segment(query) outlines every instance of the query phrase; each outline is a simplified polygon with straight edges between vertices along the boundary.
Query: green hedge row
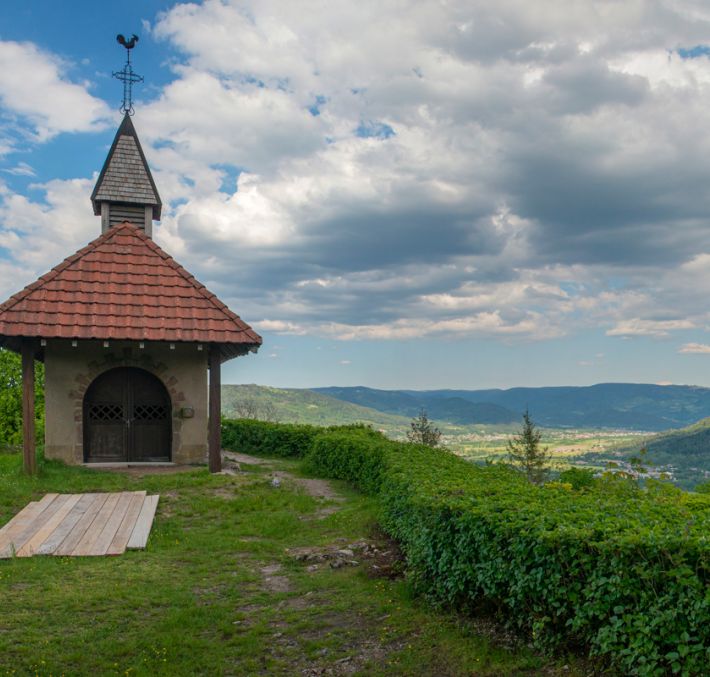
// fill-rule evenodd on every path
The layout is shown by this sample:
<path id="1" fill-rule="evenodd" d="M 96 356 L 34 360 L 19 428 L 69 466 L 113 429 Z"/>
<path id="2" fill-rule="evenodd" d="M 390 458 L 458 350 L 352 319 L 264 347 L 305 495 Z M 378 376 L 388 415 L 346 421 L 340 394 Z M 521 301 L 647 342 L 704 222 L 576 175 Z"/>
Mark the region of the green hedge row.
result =
<path id="1" fill-rule="evenodd" d="M 221 427 L 223 448 L 244 453 L 280 457 L 302 458 L 315 439 L 325 431 L 353 432 L 364 431 L 374 434 L 368 427 L 358 424 L 328 428 L 317 426 L 298 424 L 274 423 L 250 419 L 223 419 Z"/>
<path id="2" fill-rule="evenodd" d="M 710 497 L 662 487 L 645 491 L 627 481 L 610 479 L 579 490 L 559 481 L 537 488 L 506 466 L 477 467 L 445 451 L 390 441 L 368 430 L 304 428 L 303 446 L 288 455 L 303 456 L 310 470 L 330 477 L 346 479 L 380 498 L 383 527 L 402 544 L 414 586 L 436 603 L 457 609 L 492 608 L 541 648 L 582 647 L 627 674 L 652 675 L 675 674 L 706 675 L 710 661 Z M 273 424 L 256 424 L 268 430 Z"/>
<path id="3" fill-rule="evenodd" d="M 339 429 L 335 428 L 324 432 L 317 436 L 305 454 L 305 468 L 313 473 L 330 478 L 347 480 L 364 492 L 370 494 L 378 494 L 381 490 L 384 472 L 387 466 L 385 460 L 386 454 L 391 453 L 392 443 L 381 435 L 367 428 L 359 429 Z"/>
<path id="4" fill-rule="evenodd" d="M 248 419 L 228 420 L 222 420 L 222 446 L 226 449 L 249 454 L 261 454 L 282 457 L 301 457 L 305 451 L 309 448 L 315 437 L 324 430 L 318 427 L 305 425 L 271 423 Z"/>

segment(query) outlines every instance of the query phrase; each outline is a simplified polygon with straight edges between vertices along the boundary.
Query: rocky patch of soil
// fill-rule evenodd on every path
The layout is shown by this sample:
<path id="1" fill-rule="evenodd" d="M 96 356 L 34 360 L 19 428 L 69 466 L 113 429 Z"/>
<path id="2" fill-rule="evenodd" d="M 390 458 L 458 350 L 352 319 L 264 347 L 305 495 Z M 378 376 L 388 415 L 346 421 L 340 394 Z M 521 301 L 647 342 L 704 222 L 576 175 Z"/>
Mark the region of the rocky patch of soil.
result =
<path id="1" fill-rule="evenodd" d="M 262 567 L 260 570 L 264 586 L 268 590 L 272 592 L 287 592 L 292 588 L 289 580 L 286 576 L 278 575 L 281 570 L 281 564 L 275 563 Z"/>
<path id="2" fill-rule="evenodd" d="M 365 563 L 370 574 L 374 576 L 392 578 L 399 577 L 402 571 L 401 560 L 401 553 L 394 543 L 381 544 L 364 540 L 360 540 L 349 544 L 320 547 L 304 547 L 287 549 L 287 554 L 307 566 L 307 570 L 312 572 L 327 567 L 334 569 L 346 567 L 356 567 Z"/>

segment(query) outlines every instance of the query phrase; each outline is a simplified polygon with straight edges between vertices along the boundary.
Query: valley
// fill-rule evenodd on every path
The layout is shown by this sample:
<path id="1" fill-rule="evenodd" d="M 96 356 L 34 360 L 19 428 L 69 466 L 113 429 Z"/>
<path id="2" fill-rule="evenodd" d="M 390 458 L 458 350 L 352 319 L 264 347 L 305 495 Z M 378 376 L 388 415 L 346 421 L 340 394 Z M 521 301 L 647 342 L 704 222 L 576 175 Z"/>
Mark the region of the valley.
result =
<path id="1" fill-rule="evenodd" d="M 476 463 L 496 462 L 505 460 L 507 440 L 520 428 L 520 414 L 511 412 L 510 422 L 461 422 L 463 390 L 454 399 L 429 393 L 426 397 L 402 391 L 380 391 L 364 388 L 285 389 L 254 385 L 224 385 L 223 390 L 223 416 L 230 418 L 242 417 L 323 426 L 364 423 L 396 440 L 405 440 L 412 416 L 433 399 L 439 406 L 426 409 L 429 416 L 442 433 L 443 444 L 453 452 Z M 649 452 L 645 461 L 646 475 L 652 477 L 665 473 L 679 486 L 689 490 L 710 478 L 710 420 L 663 432 L 654 432 L 658 426 L 654 419 L 648 429 L 627 429 L 611 425 L 570 427 L 539 423 L 543 433 L 542 443 L 551 449 L 553 470 L 560 471 L 572 466 L 591 467 L 601 471 L 614 464 L 623 470 L 633 471 L 628 460 L 637 455 L 642 447 L 648 446 Z M 673 390 L 658 391 L 659 386 L 648 386 L 648 392 L 638 385 L 611 384 L 621 386 L 576 393 L 576 400 L 586 399 L 595 416 L 599 416 L 600 406 L 594 403 L 595 392 L 608 401 L 609 390 L 617 390 L 616 406 L 623 412 L 638 410 L 642 402 L 656 402 L 651 408 L 662 420 L 675 419 L 680 420 L 702 412 L 707 394 L 704 389 L 679 386 L 675 391 L 679 399 L 673 400 Z M 528 392 L 529 399 L 548 412 L 546 419 L 555 422 L 566 417 L 559 392 L 532 394 Z M 479 417 L 499 419 L 500 409 L 478 408 Z M 552 410 L 556 400 L 560 411 L 555 420 Z M 632 395 L 630 404 L 620 396 L 625 392 Z M 445 405 L 456 399 L 450 411 Z M 614 420 L 618 415 L 612 411 L 609 419 Z"/>

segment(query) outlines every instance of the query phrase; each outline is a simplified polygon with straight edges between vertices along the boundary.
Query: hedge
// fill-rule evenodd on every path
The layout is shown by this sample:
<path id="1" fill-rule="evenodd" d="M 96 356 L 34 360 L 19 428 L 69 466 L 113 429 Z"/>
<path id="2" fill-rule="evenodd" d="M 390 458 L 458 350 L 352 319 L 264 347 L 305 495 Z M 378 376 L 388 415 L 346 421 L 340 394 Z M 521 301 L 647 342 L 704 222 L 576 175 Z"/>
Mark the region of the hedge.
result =
<path id="1" fill-rule="evenodd" d="M 710 659 L 710 496 L 686 493 L 670 488 L 642 490 L 626 480 L 607 480 L 579 490 L 559 481 L 539 488 L 530 484 L 518 473 L 504 466 L 478 467 L 445 451 L 390 441 L 371 431 L 344 429 L 314 430 L 304 427 L 303 446 L 288 455 L 304 456 L 307 467 L 320 474 L 348 480 L 380 498 L 382 527 L 402 544 L 413 586 L 433 602 L 454 609 L 492 608 L 540 649 L 581 648 L 626 674 L 651 675 L 673 674 L 706 675 Z"/>
<path id="2" fill-rule="evenodd" d="M 248 419 L 222 420 L 222 446 L 226 449 L 251 454 L 260 454 L 283 457 L 301 457 L 305 450 L 309 448 L 315 437 L 322 432 L 322 428 L 305 425 L 271 423 Z"/>
<path id="3" fill-rule="evenodd" d="M 330 428 L 301 424 L 275 423 L 249 419 L 223 419 L 221 427 L 222 437 L 222 445 L 225 449 L 250 454 L 301 458 L 310 447 L 314 440 L 325 431 L 333 430 L 358 432 L 365 431 L 374 432 L 362 424 L 355 424 Z"/>
<path id="4" fill-rule="evenodd" d="M 364 492 L 370 494 L 378 494 L 381 490 L 384 469 L 386 468 L 385 457 L 387 453 L 392 453 L 392 443 L 381 435 L 367 428 L 357 430 L 336 428 L 320 433 L 313 441 L 310 447 L 306 452 L 304 461 L 305 469 L 316 474 L 336 479 L 347 480 Z"/>

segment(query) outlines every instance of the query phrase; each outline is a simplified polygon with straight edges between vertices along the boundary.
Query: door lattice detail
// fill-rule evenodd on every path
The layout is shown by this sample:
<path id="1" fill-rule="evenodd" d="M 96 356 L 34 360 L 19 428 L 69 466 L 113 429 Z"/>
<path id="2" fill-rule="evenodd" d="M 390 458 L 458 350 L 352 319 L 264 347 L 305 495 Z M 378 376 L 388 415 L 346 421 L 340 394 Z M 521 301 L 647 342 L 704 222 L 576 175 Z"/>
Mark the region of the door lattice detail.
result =
<path id="1" fill-rule="evenodd" d="M 97 403 L 91 405 L 89 409 L 89 418 L 92 422 L 101 423 L 118 423 L 123 422 L 124 418 L 123 412 L 123 408 L 121 404 L 103 404 Z"/>
<path id="2" fill-rule="evenodd" d="M 134 421 L 148 423 L 146 422 L 163 421 L 168 417 L 168 408 L 163 405 L 136 405 L 134 408 L 133 417 Z"/>

